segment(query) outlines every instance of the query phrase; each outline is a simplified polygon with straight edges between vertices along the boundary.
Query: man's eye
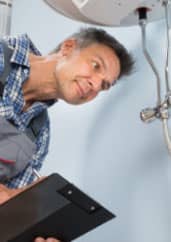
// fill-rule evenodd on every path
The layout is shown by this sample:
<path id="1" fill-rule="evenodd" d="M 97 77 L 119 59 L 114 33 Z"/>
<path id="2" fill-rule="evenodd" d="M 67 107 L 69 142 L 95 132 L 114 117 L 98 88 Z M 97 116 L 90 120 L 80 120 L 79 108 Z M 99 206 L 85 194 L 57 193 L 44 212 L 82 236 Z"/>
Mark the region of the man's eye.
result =
<path id="1" fill-rule="evenodd" d="M 97 61 L 92 61 L 92 63 L 93 69 L 98 70 L 100 67 L 99 63 L 95 62 Z"/>

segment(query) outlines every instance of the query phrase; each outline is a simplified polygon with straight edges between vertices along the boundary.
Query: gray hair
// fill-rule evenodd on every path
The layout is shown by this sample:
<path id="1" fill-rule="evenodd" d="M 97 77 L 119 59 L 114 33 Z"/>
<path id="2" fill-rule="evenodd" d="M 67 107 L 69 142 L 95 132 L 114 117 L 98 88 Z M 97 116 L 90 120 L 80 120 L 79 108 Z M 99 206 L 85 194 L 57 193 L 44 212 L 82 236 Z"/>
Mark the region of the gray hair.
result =
<path id="1" fill-rule="evenodd" d="M 96 43 L 105 45 L 111 48 L 117 56 L 119 58 L 120 64 L 120 69 L 121 69 L 119 77 L 120 78 L 125 75 L 130 75 L 132 72 L 134 65 L 135 62 L 133 57 L 132 56 L 122 44 L 116 39 L 112 36 L 108 34 L 105 30 L 101 29 L 93 28 L 81 28 L 79 31 L 73 34 L 66 39 L 72 39 L 70 38 L 76 39 L 79 48 L 83 48 L 87 47 L 92 44 Z M 59 51 L 62 44 L 61 42 L 51 53 L 55 53 Z"/>

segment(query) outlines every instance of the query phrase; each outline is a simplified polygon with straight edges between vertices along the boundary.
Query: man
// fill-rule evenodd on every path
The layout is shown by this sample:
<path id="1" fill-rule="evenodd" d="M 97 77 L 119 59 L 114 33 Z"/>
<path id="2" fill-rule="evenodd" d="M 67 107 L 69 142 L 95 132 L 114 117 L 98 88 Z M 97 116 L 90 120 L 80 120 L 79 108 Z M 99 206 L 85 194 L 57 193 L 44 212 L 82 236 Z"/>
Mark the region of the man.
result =
<path id="1" fill-rule="evenodd" d="M 102 91 L 106 91 L 116 83 L 116 81 L 124 75 L 130 74 L 134 63 L 133 59 L 124 47 L 115 39 L 102 30 L 91 28 L 83 29 L 69 37 L 64 41 L 51 53 L 43 57 L 30 40 L 26 34 L 16 38 L 7 37 L 6 41 L 8 45 L 13 51 L 11 58 L 11 70 L 5 84 L 2 98 L 0 102 L 0 115 L 15 126 L 19 130 L 24 132 L 29 125 L 32 119 L 47 109 L 51 104 L 55 103 L 58 99 L 62 99 L 68 103 L 76 105 L 85 103 L 92 100 Z M 22 187 L 28 184 L 31 184 L 34 179 L 32 168 L 38 170 L 41 168 L 42 162 L 48 150 L 49 136 L 49 123 L 47 115 L 33 143 L 37 145 L 31 158 L 24 168 L 17 173 L 14 177 L 1 181 L 0 191 L 1 203 L 23 190 Z M 0 51 L 0 74 L 3 73 L 3 45 Z M 51 241 L 39 238 L 35 241 Z M 0 162 L 3 163 L 7 160 L 0 158 Z"/>

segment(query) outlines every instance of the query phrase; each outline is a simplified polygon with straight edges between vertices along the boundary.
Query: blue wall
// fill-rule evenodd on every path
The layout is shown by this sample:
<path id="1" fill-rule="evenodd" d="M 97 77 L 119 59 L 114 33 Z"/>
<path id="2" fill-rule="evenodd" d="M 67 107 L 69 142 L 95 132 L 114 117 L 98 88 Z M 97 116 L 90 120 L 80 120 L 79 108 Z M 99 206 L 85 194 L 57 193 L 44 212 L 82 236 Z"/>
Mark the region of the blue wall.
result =
<path id="1" fill-rule="evenodd" d="M 147 125 L 141 122 L 139 116 L 141 109 L 150 106 L 154 106 L 156 102 L 156 81 L 150 68 L 144 59 L 141 49 L 141 30 L 137 26 L 126 28 L 106 28 L 106 30 L 120 40 L 134 55 L 137 61 L 135 73 L 130 77 L 124 78 L 110 91 L 102 94 L 93 102 L 79 106 L 72 106 L 60 101 L 50 109 L 51 124 L 52 128 L 50 150 L 41 173 L 46 175 L 55 171 L 63 175 L 110 209 L 117 215 L 116 219 L 100 227 L 77 240 L 81 242 L 115 242 L 170 242 L 171 208 L 170 185 L 171 161 L 165 146 L 160 120 Z M 41 0 L 15 0 L 13 9 L 12 34 L 27 32 L 33 41 L 44 54 L 51 50 L 62 40 L 81 26 L 85 25 L 71 20 L 59 15 L 51 9 Z M 164 22 L 148 24 L 148 47 L 163 77 L 164 76 L 165 36 Z"/>

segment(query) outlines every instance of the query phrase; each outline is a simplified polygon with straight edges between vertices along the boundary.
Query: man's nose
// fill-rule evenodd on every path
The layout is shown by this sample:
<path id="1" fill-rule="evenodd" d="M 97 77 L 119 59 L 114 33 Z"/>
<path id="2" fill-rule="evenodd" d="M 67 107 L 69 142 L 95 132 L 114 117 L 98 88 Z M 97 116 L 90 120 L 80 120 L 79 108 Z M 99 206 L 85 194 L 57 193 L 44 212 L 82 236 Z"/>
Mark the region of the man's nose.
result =
<path id="1" fill-rule="evenodd" d="M 92 89 L 96 92 L 97 92 L 101 91 L 102 87 L 102 83 L 104 78 L 102 75 L 95 75 L 97 76 L 93 76 L 91 80 L 89 82 L 91 86 Z"/>

